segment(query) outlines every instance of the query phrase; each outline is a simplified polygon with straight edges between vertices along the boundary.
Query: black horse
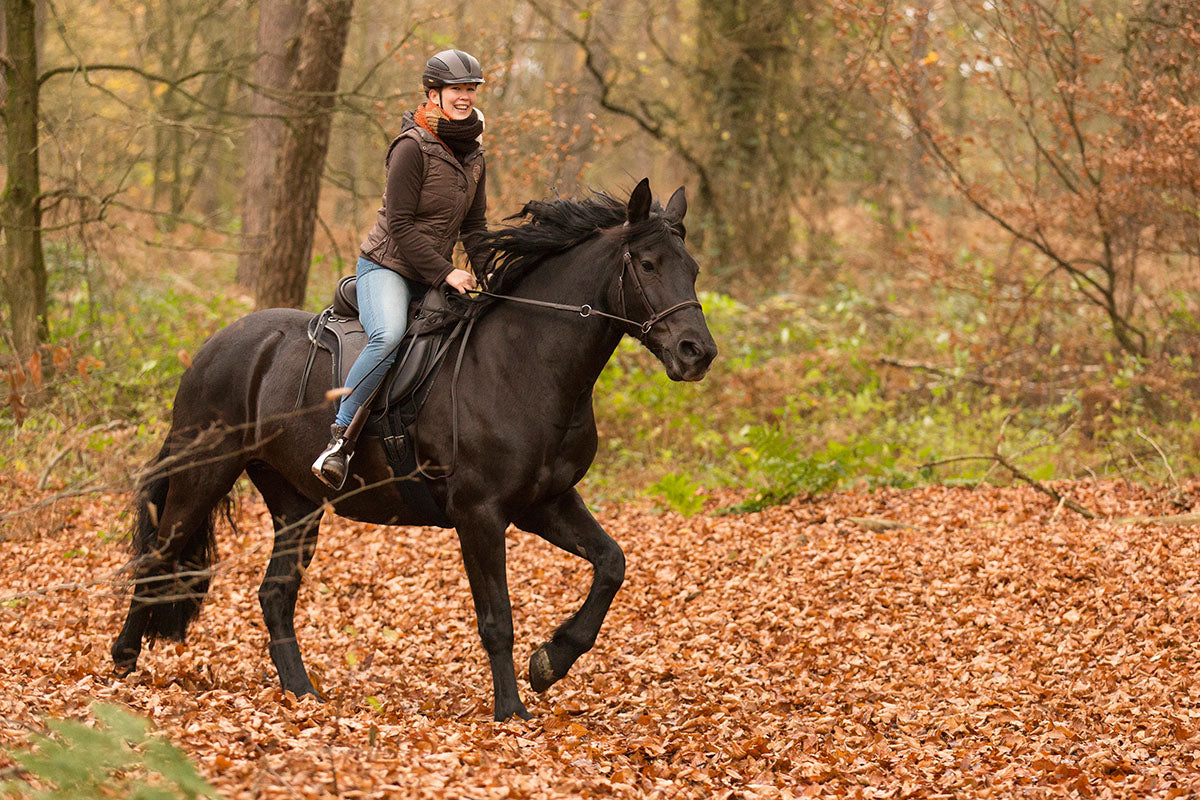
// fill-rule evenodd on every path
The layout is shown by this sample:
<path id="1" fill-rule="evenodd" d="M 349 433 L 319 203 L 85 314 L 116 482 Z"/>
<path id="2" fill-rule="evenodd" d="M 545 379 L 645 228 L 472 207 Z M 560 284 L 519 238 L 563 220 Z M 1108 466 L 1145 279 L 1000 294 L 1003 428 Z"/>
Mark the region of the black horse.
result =
<path id="1" fill-rule="evenodd" d="M 717 351 L 694 293 L 698 267 L 684 245 L 685 191 L 677 190 L 664 209 L 654 202 L 644 179 L 624 204 L 599 193 L 583 201 L 557 200 L 526 205 L 527 223 L 489 234 L 497 264 L 490 290 L 543 304 L 501 300 L 479 319 L 461 360 L 458 392 L 452 387 L 455 369 L 440 370 L 418 420 L 417 443 L 421 461 L 454 469 L 429 489 L 456 530 L 493 679 L 495 718 L 530 717 L 519 696 L 513 660 L 513 632 L 506 576 L 505 531 L 510 522 L 593 564 L 593 581 L 583 605 L 530 657 L 529 682 L 540 693 L 565 676 L 574 662 L 592 646 L 624 574 L 624 554 L 589 512 L 575 487 L 596 456 L 597 435 L 592 406 L 593 385 L 623 335 L 634 335 L 660 360 L 672 380 L 702 379 Z M 298 383 L 309 353 L 306 325 L 313 316 L 299 310 L 273 309 L 250 314 L 210 337 L 180 381 L 167 440 L 139 485 L 130 569 L 135 587 L 127 618 L 111 650 L 119 674 L 134 670 L 144 637 L 183 640 L 207 592 L 215 550 L 214 521 L 236 480 L 244 470 L 261 493 L 274 519 L 276 541 L 258 596 L 270 638 L 269 649 L 284 690 L 317 694 L 302 663 L 294 626 L 294 610 L 303 570 L 313 558 L 322 510 L 330 505 L 342 517 L 382 524 L 430 524 L 405 505 L 378 439 L 363 439 L 342 494 L 333 493 L 313 475 L 309 466 L 326 441 L 333 412 L 328 401 L 329 356 L 320 352 L 301 412 L 293 412 Z M 586 318 L 553 307 L 553 303 L 585 307 Z"/>

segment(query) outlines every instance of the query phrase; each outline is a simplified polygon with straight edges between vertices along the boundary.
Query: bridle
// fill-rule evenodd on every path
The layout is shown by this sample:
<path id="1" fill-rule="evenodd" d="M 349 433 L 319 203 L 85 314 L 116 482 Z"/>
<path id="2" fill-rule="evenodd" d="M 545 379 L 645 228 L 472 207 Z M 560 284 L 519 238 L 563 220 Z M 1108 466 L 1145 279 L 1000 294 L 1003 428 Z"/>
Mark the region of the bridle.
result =
<path id="1" fill-rule="evenodd" d="M 662 311 L 655 311 L 633 266 L 629 243 L 625 242 L 621 271 L 616 282 L 621 305 L 621 314 L 614 314 L 594 308 L 589 304 L 573 305 L 500 294 L 478 289 L 469 292 L 469 296 L 481 296 L 533 306 L 575 313 L 584 318 L 595 316 L 606 318 L 628 325 L 640 332 L 639 341 L 650 332 L 654 325 L 671 315 L 686 308 L 702 306 L 698 300 L 685 300 Z M 458 408 L 457 391 L 458 381 L 466 346 L 478 317 L 472 317 L 467 324 L 459 345 L 459 350 L 451 380 L 452 449 L 450 466 L 441 474 L 430 474 L 421 464 L 417 449 L 417 438 L 414 430 L 413 451 L 418 473 L 430 480 L 444 479 L 453 474 L 457 460 L 458 448 Z M 625 303 L 624 282 L 627 273 L 650 317 L 641 322 L 629 318 Z"/>
<path id="2" fill-rule="evenodd" d="M 480 289 L 474 290 L 472 294 L 529 305 L 576 313 L 585 318 L 595 316 L 606 318 L 625 324 L 640 331 L 641 337 L 649 334 L 654 325 L 671 315 L 686 308 L 701 307 L 701 303 L 696 299 L 685 300 L 661 311 L 656 311 L 646 294 L 636 270 L 633 266 L 631 250 L 626 242 L 622 259 L 622 269 L 617 279 L 617 295 L 620 299 L 621 313 L 615 314 L 597 309 L 589 304 L 575 305 L 536 300 L 515 296 L 498 294 Z M 636 290 L 641 301 L 650 316 L 641 322 L 629 318 L 625 299 L 624 282 L 626 274 L 630 276 L 630 281 Z"/>
<path id="3" fill-rule="evenodd" d="M 644 290 L 637 271 L 633 266 L 631 252 L 627 243 L 622 258 L 622 271 L 617 280 L 617 292 L 621 305 L 621 319 L 632 324 L 637 325 L 626 318 L 627 313 L 625 301 L 624 282 L 625 275 L 628 274 L 645 308 L 651 315 L 639 326 L 643 336 L 649 333 L 653 325 L 657 323 L 676 312 L 691 307 L 701 308 L 701 303 L 695 299 L 683 301 L 656 313 Z"/>

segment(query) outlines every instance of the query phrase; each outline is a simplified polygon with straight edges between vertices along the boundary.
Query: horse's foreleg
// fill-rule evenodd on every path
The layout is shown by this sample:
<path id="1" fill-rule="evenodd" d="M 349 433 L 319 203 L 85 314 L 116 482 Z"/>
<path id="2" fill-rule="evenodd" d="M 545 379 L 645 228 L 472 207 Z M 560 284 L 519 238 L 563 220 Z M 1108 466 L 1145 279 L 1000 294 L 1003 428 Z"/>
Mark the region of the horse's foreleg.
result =
<path id="1" fill-rule="evenodd" d="M 269 652 L 278 672 L 282 689 L 299 695 L 318 694 L 304 667 L 294 625 L 294 612 L 303 572 L 311 562 L 316 548 L 319 523 L 322 515 L 321 507 L 302 496 L 274 470 L 260 465 L 253 465 L 247 470 L 271 512 L 276 532 L 271 558 L 258 593 L 260 604 L 269 636 Z"/>
<path id="2" fill-rule="evenodd" d="M 512 654 L 514 637 L 511 608 L 506 578 L 505 525 L 499 520 L 474 521 L 456 526 L 464 564 L 470 584 L 481 641 L 489 659 L 494 688 L 494 716 L 497 721 L 506 720 L 515 715 L 524 719 L 532 718 L 519 697 Z"/>
<path id="3" fill-rule="evenodd" d="M 623 582 L 625 570 L 624 554 L 615 541 L 607 535 L 591 514 L 576 490 L 572 489 L 531 509 L 515 522 L 519 527 L 540 536 L 561 549 L 584 558 L 593 565 L 593 580 L 588 594 L 581 608 L 556 630 L 549 641 L 537 649 L 530 658 L 530 684 L 535 691 L 542 692 L 564 677 L 576 660 L 593 646 L 613 598 Z"/>

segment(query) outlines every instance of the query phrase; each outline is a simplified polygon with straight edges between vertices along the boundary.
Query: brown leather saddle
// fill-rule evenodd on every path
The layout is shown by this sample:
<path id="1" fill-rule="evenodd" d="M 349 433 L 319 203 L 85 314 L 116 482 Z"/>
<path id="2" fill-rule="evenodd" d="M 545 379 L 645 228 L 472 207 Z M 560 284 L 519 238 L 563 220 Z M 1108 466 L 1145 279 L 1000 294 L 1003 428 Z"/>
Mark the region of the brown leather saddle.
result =
<path id="1" fill-rule="evenodd" d="M 372 412 L 398 406 L 418 392 L 434 373 L 468 318 L 474 316 L 475 309 L 469 306 L 464 310 L 453 308 L 445 289 L 432 288 L 410 304 L 408 329 L 399 346 L 399 353 L 372 405 Z M 317 347 L 332 355 L 332 386 L 344 387 L 349 370 L 367 343 L 367 335 L 359 319 L 355 276 L 349 276 L 338 281 L 332 304 L 309 323 L 310 356 L 305 368 L 295 407 L 300 409 Z"/>
<path id="2" fill-rule="evenodd" d="M 460 340 L 463 348 L 471 323 L 486 309 L 487 303 L 462 299 L 447 289 L 432 289 L 411 304 L 408 329 L 399 346 L 399 353 L 372 405 L 372 414 L 363 430 L 362 436 L 378 438 L 394 475 L 405 476 L 397 485 L 409 508 L 422 523 L 452 528 L 452 523 L 434 499 L 428 487 L 429 475 L 418 462 L 414 441 L 416 418 L 438 367 L 453 344 Z M 332 355 L 333 386 L 344 387 L 350 367 L 367 342 L 367 336 L 358 317 L 355 276 L 341 279 L 336 288 L 333 303 L 309 323 L 310 354 L 302 376 L 295 407 L 300 410 L 318 347 Z"/>

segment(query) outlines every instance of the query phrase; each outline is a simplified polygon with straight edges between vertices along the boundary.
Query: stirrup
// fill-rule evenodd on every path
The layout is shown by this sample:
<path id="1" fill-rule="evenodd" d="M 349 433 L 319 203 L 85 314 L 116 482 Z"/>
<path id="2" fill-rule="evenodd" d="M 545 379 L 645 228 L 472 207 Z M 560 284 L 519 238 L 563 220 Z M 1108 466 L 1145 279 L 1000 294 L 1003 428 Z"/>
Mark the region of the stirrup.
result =
<path id="1" fill-rule="evenodd" d="M 350 464 L 354 451 L 348 451 L 348 443 L 345 438 L 338 438 L 319 455 L 312 465 L 312 471 L 316 477 L 328 486 L 336 491 L 340 491 L 344 485 L 350 471 Z M 344 471 L 339 482 L 335 483 L 325 472 L 325 468 L 330 459 L 340 455 L 344 460 Z"/>

